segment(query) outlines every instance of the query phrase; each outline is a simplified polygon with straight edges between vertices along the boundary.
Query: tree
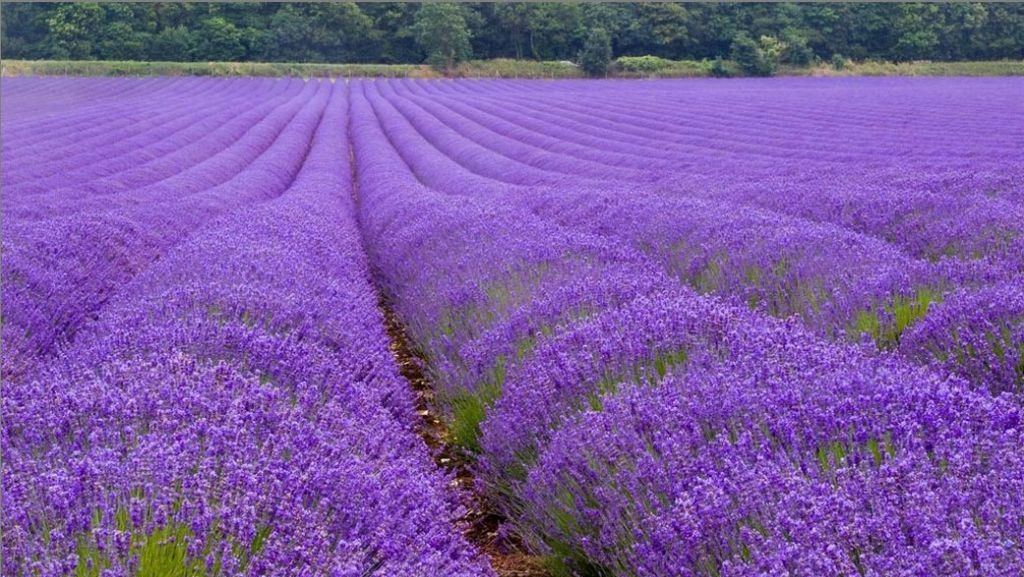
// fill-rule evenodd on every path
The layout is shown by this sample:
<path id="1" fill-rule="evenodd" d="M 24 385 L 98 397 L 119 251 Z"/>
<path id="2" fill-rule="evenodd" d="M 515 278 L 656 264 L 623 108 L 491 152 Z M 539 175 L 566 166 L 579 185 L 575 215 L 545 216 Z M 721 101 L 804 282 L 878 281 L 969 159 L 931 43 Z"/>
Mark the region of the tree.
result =
<path id="1" fill-rule="evenodd" d="M 307 5 L 314 25 L 307 31 L 307 38 L 320 58 L 329 62 L 371 62 L 379 59 L 380 49 L 380 34 L 373 28 L 373 20 L 354 3 L 317 3 Z"/>
<path id="2" fill-rule="evenodd" d="M 201 41 L 197 49 L 202 60 L 218 61 L 238 61 L 245 53 L 245 47 L 242 43 L 242 34 L 234 24 L 222 17 L 216 16 L 203 21 L 200 32 Z"/>
<path id="3" fill-rule="evenodd" d="M 311 19 L 303 13 L 294 5 L 287 4 L 277 11 L 271 19 L 265 40 L 263 55 L 269 61 L 301 62 L 310 60 L 312 56 L 307 38 L 313 23 Z"/>
<path id="4" fill-rule="evenodd" d="M 904 60 L 925 59 L 934 57 L 936 49 L 939 43 L 939 11 L 937 5 L 917 5 L 907 4 L 899 6 L 899 15 L 895 23 L 895 31 L 899 38 L 891 56 L 898 60 Z"/>
<path id="5" fill-rule="evenodd" d="M 102 38 L 95 49 L 95 55 L 101 60 L 138 60 L 145 59 L 148 36 L 140 32 L 136 32 L 128 22 L 116 22 L 105 27 Z"/>
<path id="6" fill-rule="evenodd" d="M 637 5 L 638 17 L 636 22 L 643 40 L 639 48 L 646 54 L 652 54 L 666 58 L 671 58 L 685 52 L 690 41 L 689 20 L 690 16 L 688 10 L 679 4 L 661 3 L 646 3 Z"/>
<path id="7" fill-rule="evenodd" d="M 102 60 L 143 60 L 147 58 L 147 48 L 155 23 L 150 12 L 138 4 L 104 4 L 105 23 L 100 28 L 100 33 L 95 43 L 95 55 Z"/>
<path id="8" fill-rule="evenodd" d="M 771 37 L 762 37 L 762 43 L 755 42 L 746 32 L 740 32 L 734 38 L 731 49 L 731 56 L 738 66 L 744 73 L 756 76 L 771 76 L 775 71 L 776 63 L 775 59 L 781 51 L 780 44 L 777 40 L 766 40 Z"/>
<path id="9" fill-rule="evenodd" d="M 774 73 L 779 63 L 788 49 L 788 45 L 772 35 L 762 35 L 759 39 L 758 44 L 761 54 L 767 65 L 767 69 L 770 74 Z"/>
<path id="10" fill-rule="evenodd" d="M 155 61 L 191 61 L 196 44 L 193 34 L 185 26 L 175 26 L 177 27 L 166 28 L 152 37 L 149 49 L 149 59 Z"/>
<path id="11" fill-rule="evenodd" d="M 984 4 L 951 4 L 944 7 L 947 15 L 946 24 L 943 28 L 943 37 L 941 42 L 946 48 L 946 53 L 942 56 L 952 59 L 974 59 L 985 52 L 986 47 L 982 37 L 989 18 L 989 12 Z"/>
<path id="12" fill-rule="evenodd" d="M 854 60 L 873 59 L 987 60 L 1024 57 L 1024 4 L 974 3 L 925 4 L 917 3 L 646 3 L 556 2 L 442 5 L 393 2 L 367 3 L 197 3 L 7 3 L 0 3 L 0 41 L 6 58 L 213 60 L 275 60 L 279 61 L 417 63 L 427 58 L 442 67 L 452 67 L 471 53 L 480 58 L 510 57 L 555 60 L 578 58 L 591 30 L 606 30 L 615 56 L 653 55 L 669 59 L 727 59 L 734 50 L 752 63 L 752 74 L 770 74 L 774 60 L 768 53 L 779 46 L 770 39 L 777 38 L 786 46 L 776 61 L 798 66 L 839 53 Z"/>
<path id="13" fill-rule="evenodd" d="M 374 30 L 378 32 L 378 55 L 374 61 L 385 63 L 399 63 L 422 62 L 423 53 L 418 44 L 413 30 L 416 14 L 420 10 L 420 5 L 409 3 L 369 3 L 360 5 L 360 9 L 372 20 Z"/>
<path id="14" fill-rule="evenodd" d="M 568 60 L 577 55 L 584 42 L 586 30 L 583 24 L 582 13 L 579 4 L 563 3 L 541 3 L 531 6 L 532 10 L 529 23 L 529 37 L 530 53 L 533 58 L 544 60 Z"/>
<path id="15" fill-rule="evenodd" d="M 808 45 L 806 36 L 799 31 L 790 28 L 783 32 L 782 41 L 785 46 L 782 56 L 782 59 L 785 63 L 797 66 L 809 66 L 815 61 L 816 57 L 815 53 Z"/>
<path id="16" fill-rule="evenodd" d="M 516 59 L 522 59 L 524 55 L 524 34 L 528 34 L 532 38 L 531 22 L 534 5 L 528 3 L 511 2 L 495 4 L 495 17 L 497 26 L 507 34 L 512 43 L 513 52 Z"/>
<path id="17" fill-rule="evenodd" d="M 470 58 L 472 54 L 470 42 L 471 36 L 460 6 L 447 3 L 429 3 L 423 5 L 416 14 L 413 30 L 417 43 L 426 56 L 426 62 L 437 69 L 450 70 L 460 62 Z"/>
<path id="18" fill-rule="evenodd" d="M 613 56 L 610 36 L 604 29 L 598 28 L 591 31 L 579 56 L 579 66 L 583 71 L 592 76 L 598 76 L 606 74 Z"/>
<path id="19" fill-rule="evenodd" d="M 638 50 L 638 42 L 642 34 L 639 29 L 635 5 L 623 3 L 597 2 L 586 2 L 581 5 L 582 13 L 582 23 L 585 31 L 603 30 L 608 34 L 614 52 L 614 48 L 624 49 L 631 54 L 650 52 Z M 590 35 L 589 31 L 586 36 Z"/>
<path id="20" fill-rule="evenodd" d="M 102 9 L 99 5 L 92 3 L 60 5 L 47 20 L 48 34 L 51 42 L 50 56 L 56 59 L 95 59 L 93 40 L 99 36 L 104 20 L 104 14 Z"/>
<path id="21" fill-rule="evenodd" d="M 1018 4 L 996 5 L 990 5 L 986 26 L 983 33 L 979 33 L 979 45 L 983 47 L 985 58 L 1024 58 L 1024 5 Z"/>

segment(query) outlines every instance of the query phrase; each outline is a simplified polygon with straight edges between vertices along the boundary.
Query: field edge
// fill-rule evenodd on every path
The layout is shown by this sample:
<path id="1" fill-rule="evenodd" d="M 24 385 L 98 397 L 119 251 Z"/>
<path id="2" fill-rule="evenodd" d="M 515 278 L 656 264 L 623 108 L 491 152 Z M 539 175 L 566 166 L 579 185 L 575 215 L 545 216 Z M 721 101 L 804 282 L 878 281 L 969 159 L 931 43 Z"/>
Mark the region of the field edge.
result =
<path id="1" fill-rule="evenodd" d="M 585 77 L 576 66 L 559 62 L 503 59 L 467 61 L 454 70 L 444 74 L 424 64 L 357 64 L 242 62 L 190 62 L 11 60 L 0 60 L 0 76 L 226 76 L 310 77 L 487 78 L 565 79 Z M 840 71 L 825 63 L 805 67 L 781 66 L 776 76 L 1024 76 L 1024 60 L 937 62 L 931 61 L 898 62 L 882 61 L 849 62 Z M 641 73 L 612 69 L 606 78 L 671 78 L 712 76 L 710 63 L 695 61 L 676 61 L 664 70 L 652 73 Z M 744 76 L 735 72 L 737 67 L 727 64 L 734 76 Z"/>

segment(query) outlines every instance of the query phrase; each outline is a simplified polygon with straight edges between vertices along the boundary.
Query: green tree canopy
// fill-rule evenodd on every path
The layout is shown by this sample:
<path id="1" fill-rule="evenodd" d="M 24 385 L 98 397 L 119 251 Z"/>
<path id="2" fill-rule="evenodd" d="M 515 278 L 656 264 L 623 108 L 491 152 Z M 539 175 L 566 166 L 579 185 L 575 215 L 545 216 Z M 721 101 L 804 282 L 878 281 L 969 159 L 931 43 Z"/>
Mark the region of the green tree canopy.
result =
<path id="1" fill-rule="evenodd" d="M 764 35 L 759 43 L 743 32 L 739 32 L 735 37 L 732 44 L 731 55 L 739 68 L 748 74 L 758 76 L 770 76 L 775 72 L 776 64 L 776 59 L 781 52 L 781 47 L 777 40 Z"/>
<path id="2" fill-rule="evenodd" d="M 49 33 L 48 37 L 52 43 L 51 53 L 56 57 L 70 59 L 86 59 L 93 55 L 95 50 L 94 39 L 98 38 L 104 25 L 104 11 L 98 4 L 90 3 L 65 4 L 58 7 L 46 20 Z"/>
<path id="3" fill-rule="evenodd" d="M 427 60 L 446 68 L 467 57 L 488 58 L 504 57 L 560 60 L 577 58 L 591 30 L 606 30 L 614 56 L 655 56 L 671 59 L 710 59 L 730 57 L 736 40 L 743 47 L 767 37 L 779 39 L 785 47 L 780 61 L 800 65 L 815 60 L 830 61 L 836 53 L 852 59 L 943 60 L 1024 58 L 1024 4 L 970 3 L 929 4 L 909 3 L 693 3 L 601 3 L 571 2 L 442 4 L 382 3 L 3 3 L 1 32 L 5 58 L 196 60 L 419 63 Z"/>
<path id="4" fill-rule="evenodd" d="M 598 28 L 591 31 L 579 56 L 579 67 L 591 76 L 600 76 L 606 74 L 612 58 L 611 37 L 603 28 Z"/>
<path id="5" fill-rule="evenodd" d="M 461 6 L 449 3 L 426 3 L 417 12 L 413 29 L 418 44 L 425 54 L 427 63 L 439 69 L 450 69 L 460 62 L 471 57 L 472 53 L 470 42 L 471 36 Z"/>
<path id="6" fill-rule="evenodd" d="M 210 60 L 217 61 L 233 61 L 239 59 L 246 51 L 242 41 L 242 34 L 237 27 L 225 18 L 218 16 L 214 16 L 203 21 L 199 31 L 199 43 L 197 48 L 198 52 Z"/>

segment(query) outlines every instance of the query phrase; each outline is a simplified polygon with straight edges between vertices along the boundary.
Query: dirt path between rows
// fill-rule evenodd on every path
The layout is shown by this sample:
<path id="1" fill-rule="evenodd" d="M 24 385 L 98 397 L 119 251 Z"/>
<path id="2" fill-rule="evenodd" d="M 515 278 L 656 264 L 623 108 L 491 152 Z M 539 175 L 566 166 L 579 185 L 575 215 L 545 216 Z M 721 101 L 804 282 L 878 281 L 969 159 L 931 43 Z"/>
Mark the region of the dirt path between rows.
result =
<path id="1" fill-rule="evenodd" d="M 419 419 L 416 430 L 427 446 L 437 466 L 451 475 L 465 513 L 455 521 L 456 526 L 470 543 L 486 556 L 498 577 L 552 577 L 544 568 L 540 557 L 529 555 L 521 544 L 500 536 L 499 529 L 504 519 L 491 507 L 487 505 L 471 467 L 471 460 L 451 442 L 451 436 L 441 416 L 436 413 L 434 390 L 414 352 L 404 326 L 390 305 L 383 291 L 375 284 L 378 295 L 378 305 L 383 315 L 390 342 L 389 347 L 402 376 L 407 380 L 415 395 L 415 408 Z M 360 194 L 352 137 L 348 137 L 351 180 L 351 192 L 356 209 L 357 223 Z"/>
<path id="2" fill-rule="evenodd" d="M 470 542 L 489 558 L 491 565 L 499 577 L 549 577 L 539 558 L 526 553 L 520 544 L 500 537 L 498 529 L 504 519 L 490 508 L 482 497 L 471 467 L 471 462 L 464 453 L 450 442 L 450 434 L 441 416 L 434 412 L 434 391 L 411 347 L 403 325 L 382 296 L 379 305 L 384 315 L 387 332 L 391 340 L 390 348 L 402 375 L 409 383 L 415 394 L 416 410 L 419 420 L 416 430 L 430 450 L 438 467 L 452 474 L 466 513 L 456 521 L 456 525 Z"/>

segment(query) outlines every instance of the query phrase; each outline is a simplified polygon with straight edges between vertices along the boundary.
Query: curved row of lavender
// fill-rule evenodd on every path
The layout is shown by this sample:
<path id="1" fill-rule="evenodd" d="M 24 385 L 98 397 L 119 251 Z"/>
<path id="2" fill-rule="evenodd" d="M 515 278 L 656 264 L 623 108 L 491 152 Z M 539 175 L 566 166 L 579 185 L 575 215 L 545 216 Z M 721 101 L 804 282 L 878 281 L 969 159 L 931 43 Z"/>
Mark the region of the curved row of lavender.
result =
<path id="1" fill-rule="evenodd" d="M 714 147 L 730 149 L 725 158 L 705 144 L 707 128 L 690 121 L 708 98 L 728 101 L 742 111 L 744 90 L 722 91 L 710 83 L 705 94 L 696 91 L 682 114 L 660 110 L 679 95 L 654 89 L 628 92 L 628 99 L 645 104 L 635 115 L 605 110 L 625 91 L 614 86 L 581 94 L 554 87 L 541 100 L 489 95 L 487 83 L 468 83 L 468 96 L 445 93 L 446 83 L 377 82 L 372 89 L 390 112 L 388 121 L 411 139 L 422 139 L 441 154 L 446 167 L 423 170 L 432 184 L 452 194 L 492 195 L 517 204 L 557 224 L 622 239 L 655 255 L 671 273 L 698 290 L 724 295 L 779 317 L 798 315 L 818 334 L 854 341 L 870 337 L 883 349 L 897 349 L 921 363 L 941 363 L 991 391 L 1020 391 L 1024 384 L 1024 343 L 1006 336 L 1022 330 L 1024 318 L 1014 307 L 987 308 L 984 323 L 964 316 L 946 325 L 951 334 L 926 334 L 912 325 L 932 311 L 947 318 L 953 308 L 940 301 L 971 299 L 976 292 L 998 283 L 1021 288 L 1024 269 L 1024 207 L 1013 200 L 1021 188 L 1020 120 L 1024 111 L 1011 97 L 1021 84 L 1013 78 L 984 87 L 993 105 L 970 118 L 981 137 L 965 143 L 932 143 L 922 151 L 904 141 L 920 133 L 922 143 L 931 135 L 928 124 L 893 133 L 854 121 L 818 125 L 812 115 L 837 88 L 809 82 L 757 95 L 782 108 L 779 117 L 791 120 L 789 142 L 764 120 L 765 135 L 745 141 L 737 136 L 759 124 L 736 112 L 725 119 Z M 902 106 L 926 110 L 953 96 L 970 96 L 949 81 L 936 81 L 919 89 L 878 81 L 846 87 L 853 100 L 870 100 L 882 92 Z M 834 141 L 829 150 L 844 146 L 850 150 L 798 157 L 800 163 L 814 164 L 816 180 L 797 174 L 789 147 L 802 148 L 808 138 Z M 947 175 L 954 165 L 977 171 L 969 189 Z M 860 131 L 875 139 L 870 149 L 860 150 L 846 143 Z M 897 163 L 913 177 L 891 178 Z M 584 106 L 570 100 L 591 99 L 585 112 L 571 112 Z M 971 348 L 949 345 L 964 340 L 974 341 Z M 747 195 L 719 189 L 742 186 Z M 751 179 L 734 185 L 738 173 Z M 755 202 L 754 193 L 774 203 Z M 707 166 L 696 168 L 697 155 Z M 946 161 L 936 169 L 936 155 Z"/>
<path id="2" fill-rule="evenodd" d="M 1020 123 L 1004 117 L 1008 128 L 957 157 L 952 143 L 927 144 L 856 121 L 916 95 L 893 83 L 785 80 L 700 83 L 353 82 L 351 123 L 363 232 L 371 260 L 432 372 L 456 441 L 477 454 L 479 472 L 516 532 L 568 573 L 654 576 L 765 575 L 1019 575 L 1024 569 L 1024 414 L 1013 376 L 993 369 L 991 359 L 1011 363 L 1020 339 L 1020 253 L 985 239 L 991 230 L 946 229 L 972 250 L 934 259 L 921 247 L 942 231 L 911 224 L 953 222 L 952 204 L 920 204 L 892 217 L 888 232 L 826 209 L 819 215 L 764 205 L 740 194 L 761 175 L 795 173 L 792 162 L 822 165 L 821 203 L 829 203 L 828 177 L 866 175 L 842 185 L 851 211 L 865 210 L 897 170 L 867 144 L 888 137 L 897 162 L 915 161 L 923 182 L 939 183 L 947 167 L 968 173 L 977 160 L 978 178 L 1010 187 L 990 194 L 956 190 L 963 178 L 940 191 L 970 206 L 995 205 L 1012 217 L 1019 201 L 1010 143 Z M 874 303 L 902 357 L 834 336 L 867 317 L 856 314 Z M 804 127 L 794 107 L 828 97 L 869 103 L 845 124 L 824 113 L 808 114 Z M 970 92 L 969 80 L 937 80 L 931 106 Z M 1019 85 L 979 82 L 996 105 Z M 1019 242 L 1020 220 L 995 220 L 1010 247 Z M 949 353 L 945 368 L 912 354 L 912 347 Z M 995 330 L 1011 344 L 989 358 L 981 351 Z M 715 171 L 723 178 L 713 191 L 685 185 Z M 930 116 L 970 126 L 949 103 Z M 718 256 L 716 274 L 692 273 L 693 264 Z M 645 128 L 645 117 L 676 119 L 678 127 Z M 831 156 L 820 150 L 831 135 L 835 140 Z M 802 202 L 814 203 L 813 190 L 802 189 Z M 739 175 L 748 156 L 753 176 Z M 855 183 L 873 184 L 860 198 Z M 621 139 L 623 150 L 602 160 Z"/>
<path id="3" fill-rule="evenodd" d="M 5 574 L 310 574 L 487 574 L 450 522 L 454 505 L 415 434 L 409 394 L 390 358 L 359 235 L 365 236 L 372 263 L 433 373 L 456 442 L 479 454 L 479 472 L 518 534 L 567 572 L 625 575 L 1019 575 L 1024 569 L 1024 463 L 1020 397 L 1021 361 L 1020 171 L 1013 81 L 942 80 L 920 92 L 896 82 L 787 80 L 690 83 L 354 82 L 349 104 L 344 85 L 261 80 L 19 79 L 5 84 L 4 155 L 3 497 Z M 876 116 L 918 111 L 900 131 L 877 127 Z M 988 95 L 980 116 L 956 108 L 973 89 Z M 930 127 L 939 124 L 981 136 L 961 143 Z M 855 343 L 862 333 L 906 358 Z M 357 210 L 349 203 L 351 177 L 359 183 Z M 60 112 L 79 97 L 94 104 Z M 350 174 L 347 132 L 358 169 Z"/>
<path id="4" fill-rule="evenodd" d="M 353 210 L 347 136 L 345 85 L 297 81 L 103 81 L 65 80 L 14 83 L 24 100 L 4 119 L 5 175 L 3 293 L 4 300 L 2 574 L 16 576 L 99 575 L 491 575 L 485 561 L 468 545 L 453 523 L 458 505 L 415 430 L 411 395 L 392 358 Z M 116 86 L 139 97 L 107 98 L 77 114 L 19 114 L 52 89 L 97 96 Z"/>

